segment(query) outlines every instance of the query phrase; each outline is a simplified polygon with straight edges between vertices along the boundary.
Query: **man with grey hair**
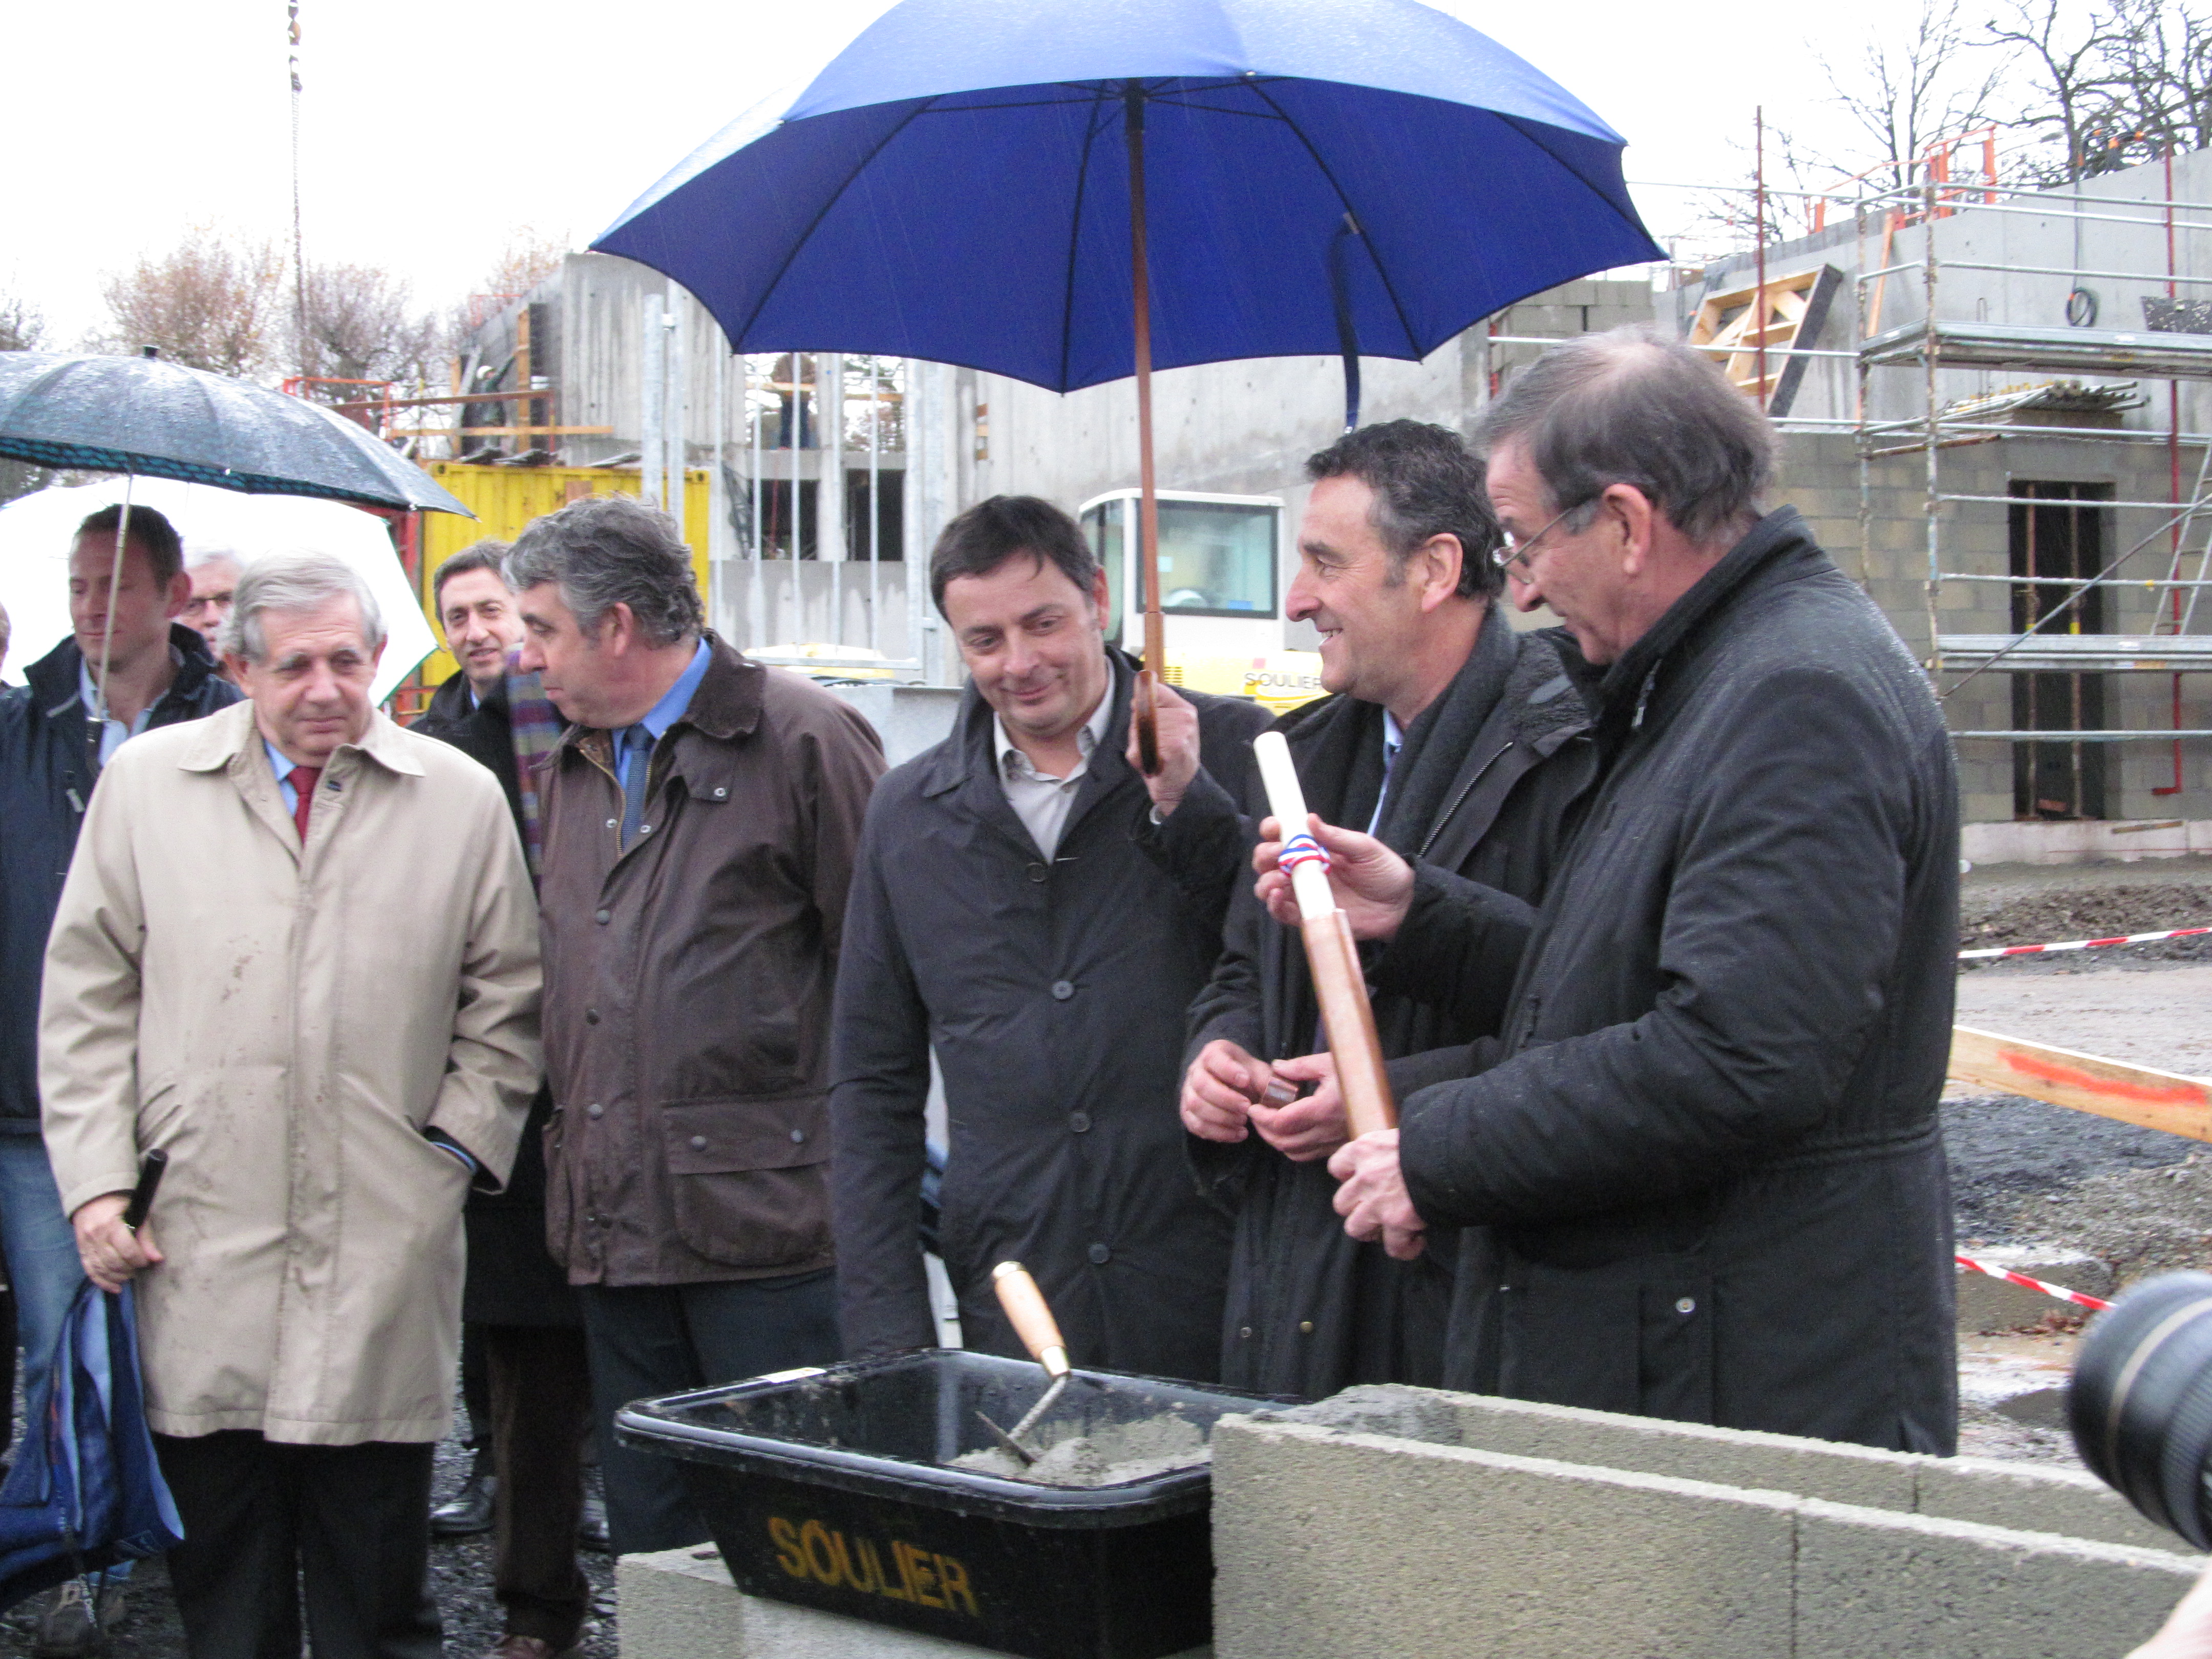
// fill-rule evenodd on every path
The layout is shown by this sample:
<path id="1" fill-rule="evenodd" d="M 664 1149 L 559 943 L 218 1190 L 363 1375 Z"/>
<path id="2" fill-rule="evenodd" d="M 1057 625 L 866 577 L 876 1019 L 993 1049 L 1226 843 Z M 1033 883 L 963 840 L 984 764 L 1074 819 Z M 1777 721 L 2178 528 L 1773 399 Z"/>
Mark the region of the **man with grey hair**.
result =
<path id="1" fill-rule="evenodd" d="M 1456 1006 L 1514 984 L 1501 1039 L 1475 1044 L 1474 1076 L 1412 1094 L 1400 1130 L 1359 1138 L 1331 1160 L 1348 1230 L 1410 1258 L 1431 1227 L 1462 1227 L 1445 1385 L 1573 1405 L 1946 1455 L 1957 1432 L 1950 1208 L 1937 1109 L 1950 1042 L 1959 812 L 1948 738 L 1923 675 L 1871 602 L 1821 552 L 1793 509 L 1765 510 L 1773 444 L 1765 417 L 1700 353 L 1633 329 L 1569 342 L 1524 370 L 1486 414 L 1480 434 L 1514 599 L 1556 610 L 1580 647 L 1600 769 L 1575 838 L 1534 921 L 1500 896 L 1339 829 L 1322 836 L 1358 933 L 1392 941 L 1372 964 L 1377 987 Z M 1272 842 L 1260 849 L 1262 896 L 1280 919 L 1292 915 Z"/>
<path id="2" fill-rule="evenodd" d="M 852 708 L 797 676 L 754 665 L 706 629 L 689 552 L 668 517 L 623 495 L 580 500 L 528 526 L 505 562 L 526 634 L 518 662 L 572 723 L 544 767 L 541 901 L 547 963 L 546 1061 L 555 1112 L 546 1133 L 548 1240 L 581 1297 L 612 1544 L 618 1553 L 676 1547 L 707 1536 L 674 1465 L 613 1443 L 612 1413 L 629 1401 L 836 1358 L 839 1345 L 825 1165 L 830 995 L 863 812 L 883 762 L 877 736 Z"/>
<path id="3" fill-rule="evenodd" d="M 118 750 L 94 794 L 52 929 L 42 989 L 40 1076 L 46 1142 L 85 1273 L 104 1291 L 137 1279 L 147 1414 L 185 1534 L 167 1565 L 194 1659 L 300 1652 L 301 1579 L 315 1652 L 435 1659 L 441 1631 L 426 1583 L 432 1449 L 447 1431 L 458 1344 L 465 1194 L 504 1182 L 538 1077 L 538 945 L 532 895 L 519 838 L 495 779 L 448 745 L 402 731 L 368 702 L 385 630 L 365 581 L 343 562 L 312 553 L 258 562 L 243 571 L 222 642 L 247 702 L 207 720 L 148 733 Z M 146 1224 L 132 1230 L 122 1217 L 143 1155 L 165 1152 L 168 1174 Z"/>

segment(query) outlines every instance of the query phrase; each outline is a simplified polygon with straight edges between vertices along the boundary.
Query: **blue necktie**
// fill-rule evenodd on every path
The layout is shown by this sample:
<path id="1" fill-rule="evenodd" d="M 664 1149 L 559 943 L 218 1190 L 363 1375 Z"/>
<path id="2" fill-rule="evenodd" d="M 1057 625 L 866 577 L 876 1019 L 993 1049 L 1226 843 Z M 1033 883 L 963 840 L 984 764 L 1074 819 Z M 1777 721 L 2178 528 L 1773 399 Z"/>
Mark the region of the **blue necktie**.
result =
<path id="1" fill-rule="evenodd" d="M 622 735 L 628 759 L 623 770 L 624 811 L 622 825 L 622 846 L 626 849 L 640 835 L 646 805 L 650 760 L 655 739 L 641 722 L 627 728 Z"/>

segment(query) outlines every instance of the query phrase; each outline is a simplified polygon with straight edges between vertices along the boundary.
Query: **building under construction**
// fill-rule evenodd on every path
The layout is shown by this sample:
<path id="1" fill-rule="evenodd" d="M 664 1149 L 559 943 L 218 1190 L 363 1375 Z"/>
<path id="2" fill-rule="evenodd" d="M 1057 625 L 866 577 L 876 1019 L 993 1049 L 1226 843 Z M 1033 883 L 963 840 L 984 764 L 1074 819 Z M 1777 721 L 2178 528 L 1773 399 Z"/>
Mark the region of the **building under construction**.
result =
<path id="1" fill-rule="evenodd" d="M 1710 349 L 1783 432 L 1783 489 L 1846 572 L 1863 582 L 1929 671 L 1958 741 L 1971 857 L 2178 852 L 2212 812 L 2212 154 L 2197 153 L 2045 191 L 2002 187 L 1975 146 L 1936 152 L 1910 186 L 1808 203 L 1814 232 L 1706 264 L 1570 283 L 1486 320 L 1419 363 L 1365 363 L 1365 418 L 1419 417 L 1469 431 L 1486 400 L 1547 341 L 1631 321 L 1652 321 Z M 805 641 L 882 653 L 902 678 L 951 684 L 958 666 L 908 568 L 954 512 L 994 492 L 1033 492 L 1078 508 L 1105 544 L 1116 495 L 1136 483 L 1135 423 L 1126 385 L 1061 395 L 963 368 L 818 353 L 732 358 L 711 318 L 652 271 L 606 256 L 576 255 L 538 289 L 489 314 L 461 370 L 469 389 L 506 398 L 465 407 L 459 422 L 472 467 L 556 464 L 564 489 L 638 488 L 678 507 L 707 572 L 716 626 L 750 647 Z M 1311 647 L 1310 632 L 1281 619 L 1305 459 L 1342 428 L 1341 369 L 1333 358 L 1231 362 L 1161 373 L 1155 381 L 1160 487 L 1198 507 L 1238 502 L 1265 516 L 1274 551 L 1234 603 L 1289 651 Z M 1201 606 L 1168 631 L 1203 627 Z"/>

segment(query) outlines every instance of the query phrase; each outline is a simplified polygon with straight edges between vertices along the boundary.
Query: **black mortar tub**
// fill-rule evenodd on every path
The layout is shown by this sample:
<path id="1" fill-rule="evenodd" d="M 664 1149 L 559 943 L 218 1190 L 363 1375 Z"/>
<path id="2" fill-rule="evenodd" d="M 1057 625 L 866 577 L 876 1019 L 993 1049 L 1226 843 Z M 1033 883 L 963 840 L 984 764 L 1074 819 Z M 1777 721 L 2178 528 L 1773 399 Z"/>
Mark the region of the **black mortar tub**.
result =
<path id="1" fill-rule="evenodd" d="M 678 1460 L 733 1581 L 744 1592 L 1037 1659 L 1162 1659 L 1211 1640 L 1210 1468 L 1202 1462 L 1099 1487 L 1050 1486 L 948 1465 L 952 1458 L 997 1443 L 978 1412 L 1011 1427 L 1044 1390 L 1036 1364 L 951 1349 L 769 1376 L 635 1404 L 617 1414 L 617 1438 L 635 1449 Z M 1216 1387 L 1080 1370 L 1032 1438 L 1046 1443 L 1173 1413 L 1208 1437 L 1218 1418 L 1273 1402 Z"/>

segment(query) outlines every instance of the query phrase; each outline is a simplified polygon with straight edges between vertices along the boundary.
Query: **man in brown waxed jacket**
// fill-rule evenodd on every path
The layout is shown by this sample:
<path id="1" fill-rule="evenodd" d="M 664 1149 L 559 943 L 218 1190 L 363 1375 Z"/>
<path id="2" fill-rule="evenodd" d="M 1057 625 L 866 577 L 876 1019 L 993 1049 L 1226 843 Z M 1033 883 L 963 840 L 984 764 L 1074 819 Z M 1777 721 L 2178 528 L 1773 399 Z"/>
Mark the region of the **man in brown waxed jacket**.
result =
<path id="1" fill-rule="evenodd" d="M 669 518 L 626 496 L 583 499 L 529 526 L 505 562 L 526 633 L 520 661 L 572 725 L 545 764 L 541 905 L 546 959 L 546 1064 L 556 1111 L 546 1132 L 548 1241 L 582 1301 L 613 1547 L 618 1553 L 672 1548 L 706 1538 L 673 1464 L 613 1443 L 612 1413 L 630 1401 L 837 1358 L 836 1302 L 825 1176 L 828 1032 L 840 931 L 865 805 L 884 764 L 878 739 L 856 711 L 799 677 L 753 664 L 706 630 L 687 551 Z"/>

